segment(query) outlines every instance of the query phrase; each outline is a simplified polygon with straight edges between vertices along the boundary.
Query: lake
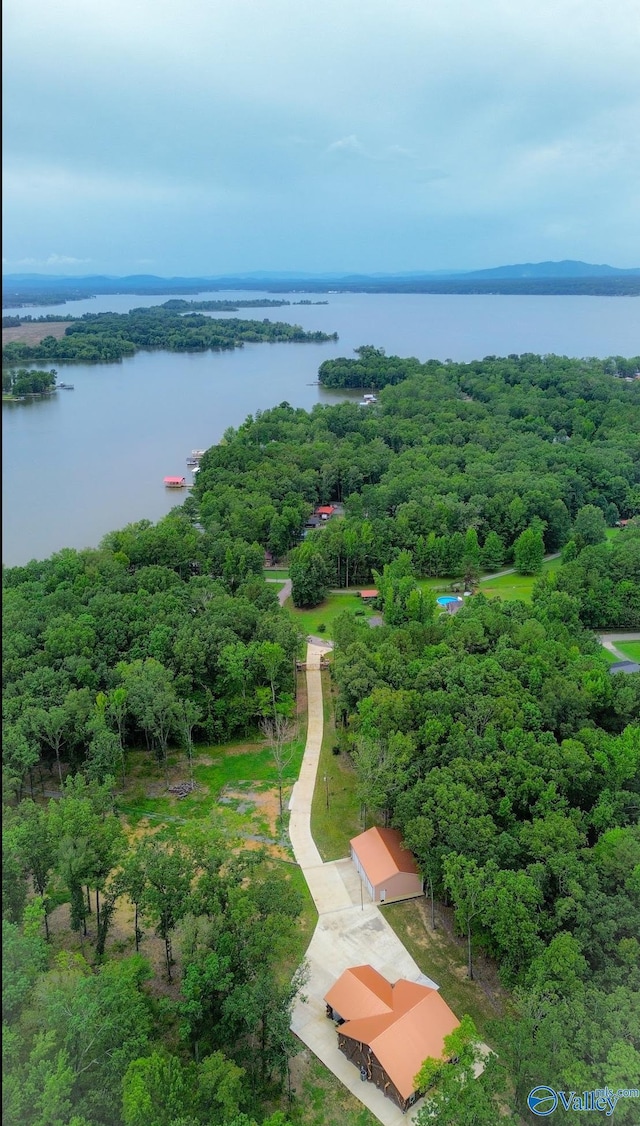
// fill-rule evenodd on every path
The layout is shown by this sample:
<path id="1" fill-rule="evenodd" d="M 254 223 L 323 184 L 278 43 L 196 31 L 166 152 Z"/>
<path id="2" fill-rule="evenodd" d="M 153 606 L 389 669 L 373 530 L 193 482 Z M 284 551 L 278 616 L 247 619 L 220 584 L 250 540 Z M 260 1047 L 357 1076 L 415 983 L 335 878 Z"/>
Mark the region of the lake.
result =
<path id="1" fill-rule="evenodd" d="M 339 333 L 339 341 L 322 344 L 255 344 L 227 353 L 193 353 L 142 352 L 119 363 L 103 365 L 57 365 L 58 381 L 74 383 L 75 391 L 60 391 L 50 399 L 3 406 L 3 562 L 12 565 L 47 556 L 63 547 L 96 546 L 104 533 L 138 519 L 158 520 L 189 493 L 166 491 L 161 480 L 167 475 L 190 476 L 184 461 L 192 449 L 216 444 L 229 426 L 238 426 L 248 415 L 283 401 L 308 409 L 318 402 L 341 402 L 345 393 L 328 392 L 315 385 L 319 363 L 331 357 L 349 355 L 363 343 L 385 348 L 388 354 L 467 361 L 490 355 L 530 352 L 583 356 L 636 355 L 640 350 L 639 298 L 550 296 L 358 294 L 309 295 L 310 300 L 328 300 L 328 305 L 286 306 L 280 309 L 247 309 L 215 316 L 278 320 L 301 324 L 305 329 Z M 5 311 L 35 316 L 57 313 L 79 316 L 86 312 L 117 311 L 163 303 L 169 296 L 107 295 L 63 305 Z M 230 291 L 193 295 L 193 299 L 244 299 L 279 295 Z M 294 302 L 306 296 L 298 293 L 281 295 Z"/>

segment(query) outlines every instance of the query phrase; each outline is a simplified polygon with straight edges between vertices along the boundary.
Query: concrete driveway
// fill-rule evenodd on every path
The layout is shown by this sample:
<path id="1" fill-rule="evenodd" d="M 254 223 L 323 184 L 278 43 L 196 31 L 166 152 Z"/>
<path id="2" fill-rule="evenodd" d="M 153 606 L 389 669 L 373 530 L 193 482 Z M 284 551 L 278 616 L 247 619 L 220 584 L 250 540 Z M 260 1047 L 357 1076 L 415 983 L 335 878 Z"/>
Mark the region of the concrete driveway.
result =
<path id="1" fill-rule="evenodd" d="M 621 650 L 616 647 L 615 642 L 636 641 L 640 640 L 640 632 L 635 632 L 628 631 L 624 632 L 607 632 L 599 635 L 599 639 L 603 647 L 609 651 L 620 660 L 630 660 Z"/>
<path id="2" fill-rule="evenodd" d="M 291 578 L 284 580 L 271 577 L 267 577 L 266 580 L 269 583 L 279 583 L 283 585 L 277 593 L 280 606 L 283 607 L 288 598 L 291 596 L 292 584 Z"/>
<path id="3" fill-rule="evenodd" d="M 308 727 L 306 746 L 299 777 L 291 795 L 289 832 L 295 856 L 303 871 L 319 914 L 318 923 L 306 955 L 309 972 L 303 998 L 297 999 L 292 1016 L 291 1028 L 325 1065 L 386 1126 L 397 1126 L 411 1120 L 420 1103 L 405 1114 L 372 1084 L 361 1081 L 358 1069 L 338 1050 L 335 1024 L 326 1017 L 324 995 L 344 970 L 351 966 L 370 964 L 392 982 L 403 977 L 437 988 L 434 982 L 425 977 L 364 889 L 350 858 L 324 864 L 311 835 L 310 814 L 323 734 L 323 717 L 320 660 L 329 647 L 310 643 L 307 650 Z"/>

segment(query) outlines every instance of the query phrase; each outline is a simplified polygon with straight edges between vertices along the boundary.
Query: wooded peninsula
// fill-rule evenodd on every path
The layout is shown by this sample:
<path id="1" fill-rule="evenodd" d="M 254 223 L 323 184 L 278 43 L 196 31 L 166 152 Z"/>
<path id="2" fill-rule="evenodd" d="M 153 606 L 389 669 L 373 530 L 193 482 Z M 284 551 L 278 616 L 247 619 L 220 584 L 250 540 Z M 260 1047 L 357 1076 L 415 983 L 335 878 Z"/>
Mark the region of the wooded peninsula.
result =
<path id="1" fill-rule="evenodd" d="M 3 346 L 2 364 L 9 367 L 42 360 L 90 363 L 112 362 L 134 354 L 142 348 L 184 352 L 235 349 L 246 343 L 273 342 L 322 342 L 337 339 L 337 334 L 304 331 L 300 326 L 266 320 L 215 319 L 196 313 L 181 313 L 181 308 L 190 304 L 169 302 L 165 305 L 134 309 L 127 313 L 88 313 L 79 318 L 57 317 L 56 320 L 71 321 L 60 339 L 50 335 L 34 345 L 15 340 Z M 213 308 L 213 302 L 196 303 L 198 307 Z M 247 306 L 255 306 L 256 302 L 247 302 Z"/>
<path id="2" fill-rule="evenodd" d="M 377 401 L 294 409 L 286 402 L 246 420 L 205 453 L 191 497 L 155 525 L 146 520 L 109 533 L 96 550 L 68 551 L 4 570 L 3 927 L 4 1116 L 7 1126 L 309 1126 L 326 1092 L 290 1081 L 299 1042 L 288 1029 L 293 1002 L 305 980 L 298 970 L 315 921 L 300 871 L 287 850 L 287 815 L 280 806 L 278 851 L 242 822 L 250 778 L 290 786 L 301 757 L 294 725 L 304 708 L 297 671 L 311 608 L 350 597 L 340 591 L 373 585 L 379 621 L 371 626 L 363 610 L 346 609 L 333 617 L 326 728 L 349 817 L 399 829 L 425 880 L 428 911 L 411 904 L 386 909 L 415 945 L 427 927 L 447 952 L 462 943 L 465 965 L 445 981 L 494 1053 L 477 1080 L 471 1048 L 443 1069 L 416 1119 L 418 1126 L 511 1126 L 532 1121 L 526 1095 L 539 1082 L 566 1091 L 632 1088 L 640 1071 L 640 673 L 615 670 L 595 631 L 640 628 L 640 386 L 638 357 L 581 360 L 526 354 L 462 364 L 403 359 L 363 346 L 355 357 L 321 365 L 324 385 L 375 389 Z M 81 318 L 58 344 L 99 352 L 108 346 L 229 347 L 283 326 L 192 317 L 154 309 Z M 282 607 L 264 572 L 265 552 L 291 577 L 293 606 Z M 518 597 L 501 597 L 484 579 L 511 567 L 523 583 Z M 614 1114 L 621 1126 L 637 1123 L 638 1100 L 622 1098 Z M 462 593 L 457 614 L 444 610 L 435 593 L 455 586 Z M 342 1105 L 335 1118 L 349 1126 L 374 1121 Z M 170 792 L 177 768 L 188 782 L 180 805 Z M 204 342 L 223 325 L 236 325 L 219 345 Z M 321 814 L 327 827 L 336 819 L 327 791 Z M 332 513 L 324 523 L 311 519 L 320 506 Z"/>

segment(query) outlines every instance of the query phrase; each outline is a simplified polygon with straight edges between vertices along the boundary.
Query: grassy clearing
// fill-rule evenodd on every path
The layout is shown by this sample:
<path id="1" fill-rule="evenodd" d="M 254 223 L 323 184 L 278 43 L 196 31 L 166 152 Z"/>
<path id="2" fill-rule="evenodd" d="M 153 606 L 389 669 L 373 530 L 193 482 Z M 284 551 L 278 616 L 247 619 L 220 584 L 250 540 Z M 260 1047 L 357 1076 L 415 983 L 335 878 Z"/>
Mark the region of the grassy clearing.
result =
<path id="1" fill-rule="evenodd" d="M 272 579 L 285 580 L 289 578 L 289 571 L 285 568 L 264 568 L 263 572 L 265 579 Z"/>
<path id="2" fill-rule="evenodd" d="M 499 597 L 505 600 L 519 599 L 527 602 L 531 600 L 532 590 L 540 575 L 531 575 L 527 576 L 514 573 L 488 581 L 481 580 L 478 590 L 488 597 Z M 543 575 L 553 573 L 561 566 L 561 559 L 546 560 L 543 564 L 541 574 Z"/>
<path id="3" fill-rule="evenodd" d="M 194 777 L 198 789 L 183 799 L 167 792 L 164 779 L 155 761 L 148 754 L 137 752 L 130 756 L 128 785 L 118 805 L 133 829 L 143 820 L 165 828 L 175 827 L 191 820 L 202 820 L 214 815 L 235 835 L 252 836 L 256 835 L 271 836 L 274 830 L 262 808 L 274 803 L 273 793 L 277 785 L 277 774 L 270 749 L 261 742 L 237 740 L 220 746 L 199 746 L 194 748 Z M 304 749 L 304 734 L 300 733 L 292 747 L 292 758 L 284 772 L 285 796 L 297 777 Z M 175 753 L 169 757 L 169 784 L 188 779 L 188 764 L 184 755 Z"/>
<path id="4" fill-rule="evenodd" d="M 421 897 L 382 908 L 385 917 L 422 971 L 437 984 L 444 999 L 458 1018 L 466 1014 L 471 1016 L 481 1036 L 486 1039 L 487 1022 L 503 1015 L 508 1008 L 510 994 L 499 984 L 494 963 L 479 956 L 474 957 L 474 981 L 467 979 L 466 943 L 453 934 L 451 912 L 436 905 L 436 932 L 430 930 L 430 901 Z"/>
<path id="5" fill-rule="evenodd" d="M 312 635 L 323 634 L 330 639 L 332 635 L 332 627 L 336 617 L 342 612 L 347 611 L 355 615 L 357 610 L 364 610 L 364 620 L 377 613 L 350 590 L 338 593 L 332 593 L 321 604 L 314 608 L 304 610 L 295 608 L 291 600 L 287 600 L 286 607 L 294 621 L 305 635 Z"/>
<path id="6" fill-rule="evenodd" d="M 296 1126 L 379 1126 L 378 1119 L 370 1113 L 307 1048 L 303 1048 L 291 1062 L 292 1087 L 295 1092 L 292 1107 L 287 1110 L 288 1116 Z"/>
<path id="7" fill-rule="evenodd" d="M 630 641 L 617 641 L 613 644 L 630 660 L 640 662 L 640 641 L 628 640 Z"/>
<path id="8" fill-rule="evenodd" d="M 333 755 L 333 747 L 336 743 L 332 694 L 332 686 L 329 673 L 322 673 L 323 685 L 324 729 L 322 746 L 311 812 L 311 830 L 313 838 L 324 862 L 332 861 L 349 855 L 350 839 L 362 831 L 356 773 L 346 754 Z"/>
<path id="9" fill-rule="evenodd" d="M 620 659 L 603 646 L 601 646 L 601 654 L 604 658 L 607 663 L 611 664 L 615 663 Z"/>

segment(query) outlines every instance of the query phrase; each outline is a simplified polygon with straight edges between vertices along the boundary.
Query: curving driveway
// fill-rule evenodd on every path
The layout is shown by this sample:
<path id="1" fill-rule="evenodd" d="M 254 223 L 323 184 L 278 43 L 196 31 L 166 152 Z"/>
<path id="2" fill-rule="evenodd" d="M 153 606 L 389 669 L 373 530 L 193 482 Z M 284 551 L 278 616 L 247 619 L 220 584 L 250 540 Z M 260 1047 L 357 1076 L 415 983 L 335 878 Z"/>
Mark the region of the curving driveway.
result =
<path id="1" fill-rule="evenodd" d="M 337 1078 L 386 1126 L 397 1126 L 411 1120 L 420 1103 L 405 1114 L 372 1084 L 362 1082 L 358 1071 L 338 1049 L 335 1025 L 326 1016 L 323 997 L 340 974 L 348 967 L 368 963 L 391 981 L 404 977 L 437 988 L 434 982 L 424 976 L 384 917 L 365 891 L 350 859 L 323 863 L 311 834 L 310 814 L 323 734 L 323 710 L 320 659 L 330 649 L 326 643 L 309 642 L 307 650 L 308 729 L 305 751 L 298 780 L 294 787 L 289 805 L 290 813 L 289 833 L 295 856 L 303 872 L 318 911 L 319 919 L 306 956 L 310 975 L 304 990 L 306 1000 L 298 997 L 293 1011 L 291 1028 Z"/>
<path id="2" fill-rule="evenodd" d="M 267 577 L 265 582 L 272 583 L 277 583 L 282 584 L 282 588 L 277 593 L 280 606 L 284 607 L 286 601 L 291 596 L 292 584 L 291 578 L 284 580 L 271 577 Z"/>
<path id="3" fill-rule="evenodd" d="M 616 647 L 615 642 L 636 641 L 640 641 L 640 632 L 607 632 L 599 635 L 600 644 L 620 660 L 625 661 L 631 659 Z"/>

